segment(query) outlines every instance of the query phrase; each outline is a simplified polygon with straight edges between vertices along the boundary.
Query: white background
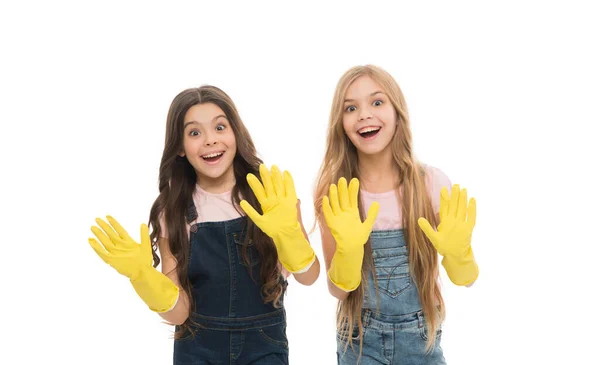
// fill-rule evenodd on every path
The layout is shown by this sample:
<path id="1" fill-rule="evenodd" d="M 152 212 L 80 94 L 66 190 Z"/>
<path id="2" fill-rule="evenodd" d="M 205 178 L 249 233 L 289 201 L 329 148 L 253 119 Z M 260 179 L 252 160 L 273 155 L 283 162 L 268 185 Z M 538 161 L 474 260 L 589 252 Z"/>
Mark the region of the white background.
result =
<path id="1" fill-rule="evenodd" d="M 100 260 L 86 242 L 95 217 L 112 214 L 136 237 L 157 194 L 158 169 L 164 141 L 166 113 L 173 97 L 181 90 L 209 83 L 223 88 L 234 100 L 263 160 L 293 172 L 307 228 L 314 222 L 310 196 L 324 149 L 326 127 L 335 84 L 344 71 L 357 64 L 373 63 L 389 70 L 403 89 L 409 106 L 416 154 L 424 162 L 440 168 L 479 201 L 473 247 L 481 269 L 479 281 L 470 289 L 453 286 L 442 271 L 448 313 L 442 344 L 448 364 L 521 364 L 593 362 L 598 336 L 597 302 L 591 299 L 598 289 L 598 182 L 600 72 L 598 12 L 583 2 L 421 2 L 417 5 L 394 2 L 323 2 L 319 5 L 264 3 L 201 5 L 200 1 L 166 5 L 126 2 L 25 2 L 0 4 L 1 218 L 1 364 L 31 364 L 51 361 L 63 364 L 167 364 L 172 361 L 172 330 L 139 299 L 126 279 Z M 335 301 L 327 292 L 324 273 L 311 288 L 291 281 L 287 298 L 290 364 L 335 364 Z M 318 231 L 310 237 L 319 257 L 323 261 Z"/>

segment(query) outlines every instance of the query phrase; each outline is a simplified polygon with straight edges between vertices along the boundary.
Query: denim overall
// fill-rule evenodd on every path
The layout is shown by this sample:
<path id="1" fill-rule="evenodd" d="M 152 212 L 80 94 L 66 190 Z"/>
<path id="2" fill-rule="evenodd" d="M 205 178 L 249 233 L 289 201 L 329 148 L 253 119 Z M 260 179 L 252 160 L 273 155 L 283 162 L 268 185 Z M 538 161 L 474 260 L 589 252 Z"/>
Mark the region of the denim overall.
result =
<path id="1" fill-rule="evenodd" d="M 260 277 L 260 265 L 258 252 L 251 242 L 248 252 L 250 266 L 243 260 L 242 251 L 247 217 L 242 217 L 227 221 L 198 223 L 191 227 L 190 242 L 191 249 L 188 271 L 195 303 L 195 308 L 190 315 L 200 326 L 192 337 L 187 333 L 180 339 L 175 340 L 173 361 L 175 365 L 234 364 L 238 365 L 255 364 L 265 365 L 278 364 L 288 364 L 288 345 L 286 333 L 286 317 L 284 308 L 275 308 L 271 303 L 265 304 L 261 296 Z M 188 215 L 188 221 L 193 221 L 196 211 L 193 207 Z M 282 282 L 285 288 L 287 283 L 282 276 Z M 252 271 L 252 278 L 248 272 L 249 266 Z"/>
<path id="2" fill-rule="evenodd" d="M 446 364 L 440 344 L 441 336 L 441 328 L 436 333 L 436 341 L 432 352 L 426 353 L 425 348 L 428 335 L 417 289 L 409 274 L 409 265 L 407 248 L 402 230 L 372 231 L 370 236 L 377 283 L 373 279 L 371 275 L 366 286 L 362 312 L 363 338 L 363 345 L 360 363 L 365 365 L 378 364 L 419 365 L 424 364 L 433 365 Z M 337 348 L 338 364 L 344 365 L 357 364 L 359 349 L 358 327 L 352 333 L 352 346 L 346 347 L 346 337 L 337 336 Z M 378 304 L 376 298 L 378 292 Z"/>

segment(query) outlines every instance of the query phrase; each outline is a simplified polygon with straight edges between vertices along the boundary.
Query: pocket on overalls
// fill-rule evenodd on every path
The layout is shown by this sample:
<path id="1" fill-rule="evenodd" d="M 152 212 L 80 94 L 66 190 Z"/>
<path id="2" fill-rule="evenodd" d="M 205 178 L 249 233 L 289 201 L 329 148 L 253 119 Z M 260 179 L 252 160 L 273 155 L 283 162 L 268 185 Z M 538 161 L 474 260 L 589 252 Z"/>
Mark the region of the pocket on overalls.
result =
<path id="1" fill-rule="evenodd" d="M 376 344 L 383 339 L 376 331 L 374 332 L 372 328 L 366 327 L 363 321 L 362 330 L 362 334 L 360 333 L 358 324 L 354 326 L 351 332 L 347 331 L 346 328 L 338 329 L 336 331 L 336 349 L 338 364 L 357 364 L 358 356 L 361 352 L 365 356 L 365 352 L 370 353 L 372 348 L 377 346 Z"/>
<path id="2" fill-rule="evenodd" d="M 420 334 L 423 340 L 427 341 L 429 336 L 428 337 L 428 332 L 426 323 L 424 315 L 422 311 L 421 310 L 418 314 L 418 325 Z M 436 337 L 438 341 L 441 337 L 442 333 L 441 323 L 437 328 L 436 333 Z"/>
<path id="3" fill-rule="evenodd" d="M 259 335 L 268 342 L 282 347 L 288 349 L 288 342 L 286 333 L 285 326 L 281 324 L 277 324 L 279 325 L 268 326 L 258 329 Z"/>
<path id="4" fill-rule="evenodd" d="M 252 267 L 257 265 L 260 261 L 260 257 L 256 248 L 254 244 L 251 239 L 249 243 L 246 248 L 246 256 L 244 256 L 244 236 L 238 233 L 233 233 L 233 239 L 236 244 L 239 262 L 244 266 L 248 267 Z M 246 257 L 247 261 L 243 258 Z"/>
<path id="5" fill-rule="evenodd" d="M 348 326 L 347 325 L 343 325 L 341 329 L 339 328 L 336 329 L 336 336 L 338 341 L 341 341 L 345 343 L 346 339 L 347 341 L 347 337 L 350 333 L 352 342 L 356 342 L 357 344 L 360 339 L 361 335 L 359 329 L 360 328 L 356 325 L 354 326 L 352 331 L 351 334 L 348 330 Z M 364 336 L 365 331 L 366 329 L 363 322 L 362 335 Z"/>
<path id="6" fill-rule="evenodd" d="M 378 289 L 391 298 L 395 298 L 411 287 L 411 282 L 407 252 L 404 246 L 399 248 L 389 248 L 373 250 L 373 255 Z"/>

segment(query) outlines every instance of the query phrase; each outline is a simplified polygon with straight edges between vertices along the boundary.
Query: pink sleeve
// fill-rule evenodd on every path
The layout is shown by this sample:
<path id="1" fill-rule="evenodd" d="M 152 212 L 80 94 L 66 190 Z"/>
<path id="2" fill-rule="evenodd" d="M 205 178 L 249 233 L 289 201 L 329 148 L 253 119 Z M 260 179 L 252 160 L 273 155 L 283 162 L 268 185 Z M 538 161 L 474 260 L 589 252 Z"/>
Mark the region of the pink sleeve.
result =
<path id="1" fill-rule="evenodd" d="M 439 169 L 432 166 L 426 166 L 427 184 L 435 215 L 439 213 L 440 203 L 440 193 L 443 187 L 447 187 L 449 193 L 451 191 L 452 185 L 450 180 L 446 174 Z"/>

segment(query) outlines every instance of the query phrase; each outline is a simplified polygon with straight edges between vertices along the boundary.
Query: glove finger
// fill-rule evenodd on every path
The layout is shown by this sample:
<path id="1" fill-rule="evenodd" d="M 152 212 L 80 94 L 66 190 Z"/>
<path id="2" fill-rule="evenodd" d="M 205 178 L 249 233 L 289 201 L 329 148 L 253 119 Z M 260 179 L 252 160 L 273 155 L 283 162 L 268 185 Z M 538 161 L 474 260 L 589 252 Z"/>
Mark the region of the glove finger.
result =
<path id="1" fill-rule="evenodd" d="M 427 237 L 432 243 L 436 249 L 437 250 L 436 244 L 437 240 L 436 239 L 438 234 L 433 228 L 427 219 L 426 219 L 422 217 L 418 219 L 418 224 L 421 229 Z"/>
<path id="2" fill-rule="evenodd" d="M 342 211 L 348 211 L 350 207 L 350 203 L 348 189 L 347 180 L 343 177 L 341 177 L 338 182 L 338 191 L 339 197 L 340 207 Z"/>
<path id="3" fill-rule="evenodd" d="M 284 189 L 283 180 L 281 172 L 276 165 L 273 165 L 271 169 L 271 175 L 275 193 L 278 198 L 282 198 L 285 196 Z"/>
<path id="4" fill-rule="evenodd" d="M 254 193 L 259 203 L 262 204 L 267 199 L 266 197 L 266 193 L 261 182 L 259 180 L 254 174 L 249 173 L 246 177 L 248 183 L 250 187 Z"/>
<path id="5" fill-rule="evenodd" d="M 110 224 L 119 236 L 121 238 L 125 241 L 133 241 L 127 232 L 113 216 L 107 215 L 107 219 Z"/>
<path id="6" fill-rule="evenodd" d="M 352 178 L 349 184 L 349 193 L 350 209 L 354 209 L 358 208 L 358 202 L 359 184 L 359 180 L 356 178 Z"/>
<path id="7" fill-rule="evenodd" d="M 457 215 L 459 198 L 460 196 L 460 187 L 458 184 L 454 184 L 452 188 L 452 192 L 451 193 L 449 206 L 448 210 L 448 214 L 452 217 L 456 217 Z"/>
<path id="8" fill-rule="evenodd" d="M 379 203 L 377 202 L 373 202 L 369 208 L 367 215 L 367 217 L 363 223 L 363 224 L 368 230 L 370 233 L 372 230 L 372 228 L 376 220 L 380 207 Z"/>
<path id="9" fill-rule="evenodd" d="M 152 265 L 153 259 L 152 250 L 151 239 L 149 233 L 149 229 L 147 225 L 145 224 L 141 224 L 140 231 L 141 242 L 141 246 L 140 248 L 143 254 L 150 260 L 150 264 Z"/>
<path id="10" fill-rule="evenodd" d="M 105 263 L 110 264 L 111 260 L 111 256 L 97 240 L 93 238 L 89 238 L 88 241 L 90 245 L 94 250 L 102 259 Z"/>
<path id="11" fill-rule="evenodd" d="M 458 205 L 457 217 L 460 222 L 464 222 L 466 221 L 467 211 L 467 189 L 462 189 L 460 192 L 459 200 Z"/>
<path id="12" fill-rule="evenodd" d="M 99 228 L 95 226 L 92 226 L 91 229 L 93 233 L 101 243 L 105 250 L 110 253 L 116 253 L 123 252 L 123 248 L 119 248 L 107 234 Z"/>
<path id="13" fill-rule="evenodd" d="M 291 175 L 288 171 L 284 171 L 283 179 L 284 183 L 285 191 L 285 197 L 295 200 L 297 200 L 297 196 L 293 179 Z"/>
<path id="14" fill-rule="evenodd" d="M 324 196 L 322 200 L 322 209 L 323 215 L 327 224 L 330 229 L 333 222 L 334 214 L 330 205 L 329 200 L 327 196 Z"/>
<path id="15" fill-rule="evenodd" d="M 240 206 L 251 220 L 262 230 L 263 216 L 256 211 L 245 199 L 240 202 Z"/>
<path id="16" fill-rule="evenodd" d="M 267 199 L 275 196 L 275 192 L 271 175 L 269 171 L 265 165 L 261 163 L 259 170 L 262 181 L 266 195 Z"/>
<path id="17" fill-rule="evenodd" d="M 474 227 L 476 223 L 476 200 L 475 198 L 471 198 L 468 205 L 468 211 L 467 222 L 472 226 L 470 227 Z"/>
<path id="18" fill-rule="evenodd" d="M 341 211 L 339 203 L 338 192 L 337 186 L 335 184 L 331 184 L 330 186 L 329 193 L 329 200 L 331 205 L 332 211 L 336 216 L 340 214 Z"/>
<path id="19" fill-rule="evenodd" d="M 440 209 L 439 213 L 440 217 L 440 222 L 445 217 L 448 215 L 449 200 L 449 196 L 447 187 L 445 186 L 441 189 L 440 194 Z"/>
<path id="20" fill-rule="evenodd" d="M 107 223 L 103 220 L 99 218 L 96 218 L 96 222 L 104 232 L 111 240 L 115 240 L 119 238 L 120 238 L 118 233 Z"/>

